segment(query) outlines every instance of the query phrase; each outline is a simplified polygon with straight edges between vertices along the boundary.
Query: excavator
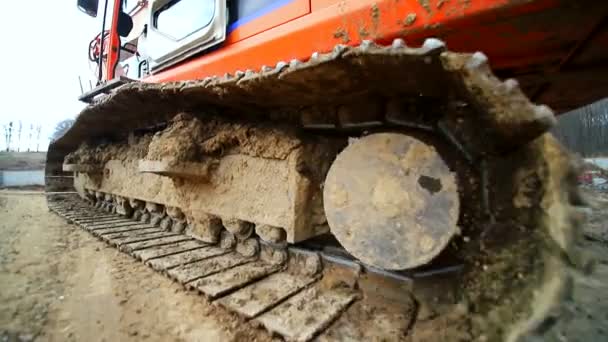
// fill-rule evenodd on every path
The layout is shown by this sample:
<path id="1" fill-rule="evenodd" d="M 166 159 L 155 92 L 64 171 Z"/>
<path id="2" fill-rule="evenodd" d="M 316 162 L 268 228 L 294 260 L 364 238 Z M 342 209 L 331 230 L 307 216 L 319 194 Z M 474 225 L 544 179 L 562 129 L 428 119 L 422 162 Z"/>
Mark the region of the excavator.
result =
<path id="1" fill-rule="evenodd" d="M 608 93 L 608 2 L 585 0 L 117 0 L 78 0 L 77 7 L 91 17 L 100 17 L 101 30 L 88 45 L 89 62 L 95 66 L 96 87 L 78 97 L 87 104 L 68 131 L 49 145 L 46 166 L 46 187 L 49 208 L 86 231 L 224 308 L 288 341 L 509 341 L 554 340 L 571 290 L 571 276 L 582 259 L 577 248 L 580 207 L 586 203 L 576 187 L 577 161 L 549 134 L 558 114 L 602 98 Z"/>

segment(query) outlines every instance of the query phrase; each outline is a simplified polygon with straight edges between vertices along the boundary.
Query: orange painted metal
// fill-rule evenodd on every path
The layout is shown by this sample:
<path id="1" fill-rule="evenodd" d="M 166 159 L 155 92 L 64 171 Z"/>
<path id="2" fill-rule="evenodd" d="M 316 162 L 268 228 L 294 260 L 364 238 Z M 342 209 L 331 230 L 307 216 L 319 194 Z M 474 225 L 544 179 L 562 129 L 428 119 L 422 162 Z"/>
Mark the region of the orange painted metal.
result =
<path id="1" fill-rule="evenodd" d="M 229 34 L 226 40 L 226 44 L 232 44 L 244 39 L 292 20 L 310 13 L 310 4 L 309 0 L 295 0 L 261 17 L 255 19 L 237 28 Z"/>
<path id="2" fill-rule="evenodd" d="M 363 40 L 372 40 L 386 44 L 399 37 L 404 38 L 407 44 L 418 47 L 426 37 L 436 37 L 446 41 L 451 50 L 465 52 L 482 51 L 489 56 L 494 69 L 525 68 L 559 61 L 568 51 L 569 47 L 585 34 L 587 23 L 596 22 L 594 16 L 601 15 L 590 11 L 566 12 L 563 0 L 471 0 L 467 1 L 445 0 L 412 1 L 398 0 L 344 0 L 336 2 L 314 0 L 311 13 L 238 41 L 231 40 L 220 49 L 199 56 L 145 79 L 148 82 L 158 82 L 200 79 L 205 77 L 249 69 L 258 70 L 264 65 L 273 66 L 279 61 L 288 61 L 292 59 L 307 60 L 313 52 L 328 52 L 337 44 L 357 45 Z"/>
<path id="3" fill-rule="evenodd" d="M 110 30 L 110 35 L 109 50 L 107 53 L 107 62 L 106 66 L 107 74 L 106 78 L 110 80 L 114 78 L 115 71 L 115 67 L 118 62 L 120 45 L 120 38 L 117 31 L 119 14 L 121 10 L 122 6 L 122 0 L 114 0 L 113 5 L 113 9 L 112 20 Z"/>
<path id="4" fill-rule="evenodd" d="M 311 0 L 311 11 L 315 11 L 338 3 L 343 0 Z"/>

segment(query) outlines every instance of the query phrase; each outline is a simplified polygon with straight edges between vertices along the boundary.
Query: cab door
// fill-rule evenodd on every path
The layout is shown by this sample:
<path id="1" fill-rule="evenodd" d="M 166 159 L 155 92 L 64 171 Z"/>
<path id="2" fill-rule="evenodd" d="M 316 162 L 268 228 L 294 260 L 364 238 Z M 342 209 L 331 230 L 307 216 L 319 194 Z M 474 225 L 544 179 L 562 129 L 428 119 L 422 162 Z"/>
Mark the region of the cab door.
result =
<path id="1" fill-rule="evenodd" d="M 226 0 L 153 0 L 149 4 L 150 8 L 146 33 L 142 38 L 143 52 L 148 59 L 152 73 L 174 64 L 224 41 L 226 37 L 227 17 Z"/>

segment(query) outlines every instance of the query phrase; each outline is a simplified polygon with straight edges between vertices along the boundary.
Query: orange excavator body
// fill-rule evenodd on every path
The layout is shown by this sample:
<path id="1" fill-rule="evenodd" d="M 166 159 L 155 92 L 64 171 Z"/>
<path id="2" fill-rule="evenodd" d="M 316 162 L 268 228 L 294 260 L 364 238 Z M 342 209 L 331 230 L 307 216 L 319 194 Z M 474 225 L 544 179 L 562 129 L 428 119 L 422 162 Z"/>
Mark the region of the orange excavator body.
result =
<path id="1" fill-rule="evenodd" d="M 306 60 L 315 52 L 326 53 L 338 44 L 355 46 L 368 39 L 383 44 L 389 43 L 396 38 L 403 38 L 408 45 L 420 46 L 425 38 L 435 37 L 445 41 L 451 50 L 465 52 L 481 51 L 488 55 L 493 69 L 500 77 L 517 77 L 528 96 L 534 101 L 546 103 L 559 113 L 586 104 L 603 96 L 608 92 L 608 31 L 605 26 L 608 9 L 608 3 L 593 1 L 539 0 L 533 1 L 511 0 L 426 0 L 414 1 L 382 0 L 378 1 L 362 0 L 341 1 L 337 0 L 294 0 L 279 2 L 279 6 L 237 27 L 229 33 L 221 47 L 210 52 L 203 52 L 180 63 L 145 78 L 145 82 L 161 82 L 191 80 L 248 70 L 258 70 L 263 66 L 274 66 L 278 61 Z M 110 53 L 110 64 L 116 59 L 115 48 Z M 147 4 L 143 3 L 141 12 L 145 12 Z M 118 22 L 113 20 L 113 33 Z M 111 46 L 117 45 L 112 38 Z"/>

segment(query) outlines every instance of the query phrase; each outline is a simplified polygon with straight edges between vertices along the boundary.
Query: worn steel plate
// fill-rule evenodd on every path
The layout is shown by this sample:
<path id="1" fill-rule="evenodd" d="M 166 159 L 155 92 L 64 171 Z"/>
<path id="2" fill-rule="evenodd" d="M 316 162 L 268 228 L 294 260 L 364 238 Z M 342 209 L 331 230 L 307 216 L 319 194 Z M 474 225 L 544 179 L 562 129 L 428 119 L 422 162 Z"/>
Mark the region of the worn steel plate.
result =
<path id="1" fill-rule="evenodd" d="M 102 223 L 115 221 L 119 218 L 113 217 L 109 217 L 105 218 L 103 217 L 99 219 L 97 218 L 92 218 L 88 219 L 76 218 L 72 220 L 80 225 L 84 225 L 94 223 Z"/>
<path id="2" fill-rule="evenodd" d="M 140 250 L 133 252 L 133 256 L 140 260 L 145 261 L 170 255 L 181 253 L 192 250 L 197 249 L 203 248 L 207 246 L 205 243 L 195 240 L 187 240 L 189 241 L 180 242 L 175 244 L 165 245 L 157 247 Z"/>
<path id="3" fill-rule="evenodd" d="M 208 296 L 213 299 L 230 292 L 243 287 L 253 282 L 279 270 L 281 265 L 273 265 L 260 261 L 254 262 L 232 268 L 226 271 L 215 274 L 195 281 L 191 286 L 199 290 Z"/>
<path id="4" fill-rule="evenodd" d="M 150 260 L 148 263 L 152 268 L 159 270 L 164 270 L 198 261 L 219 255 L 226 254 L 231 251 L 211 246 L 209 246 L 202 248 L 193 250 Z"/>
<path id="5" fill-rule="evenodd" d="M 175 236 L 175 234 L 168 233 L 158 229 L 154 231 L 146 231 L 142 232 L 138 231 L 134 231 L 128 232 L 124 234 L 117 234 L 117 236 L 113 238 L 110 236 L 101 236 L 103 240 L 108 242 L 113 245 L 119 246 L 127 244 L 132 243 L 154 239 L 164 237 L 168 237 Z"/>
<path id="6" fill-rule="evenodd" d="M 254 259 L 245 257 L 233 252 L 231 253 L 222 255 L 170 269 L 167 272 L 168 275 L 182 283 L 186 283 L 238 265 L 244 264 L 253 261 Z"/>
<path id="7" fill-rule="evenodd" d="M 295 276 L 286 272 L 280 272 L 272 275 L 255 283 L 218 300 L 220 304 L 238 312 L 243 315 L 252 318 L 267 310 L 286 298 L 312 283 L 317 279 L 313 277 Z"/>
<path id="8" fill-rule="evenodd" d="M 119 218 L 121 217 L 115 215 L 109 216 L 111 215 L 105 216 L 88 212 L 77 212 L 71 211 L 64 214 L 63 215 L 64 217 L 69 218 L 75 220 L 96 219 L 100 217 L 103 218 Z"/>
<path id="9" fill-rule="evenodd" d="M 456 232 L 459 212 L 459 199 L 455 173 L 450 170 L 435 148 L 407 135 L 392 133 L 378 133 L 358 139 L 341 152 L 332 165 L 326 178 L 324 190 L 324 208 L 332 233 L 349 252 L 365 263 L 385 269 L 402 270 L 425 264 L 441 252 Z"/>
<path id="10" fill-rule="evenodd" d="M 134 238 L 134 241 L 125 242 L 121 242 L 119 245 L 121 251 L 130 252 L 137 250 L 148 248 L 155 246 L 170 244 L 178 242 L 191 240 L 191 238 L 183 235 L 172 235 L 169 233 L 165 233 L 169 235 L 161 235 L 160 233 L 158 238 L 147 239 L 146 237 L 142 237 L 143 239 Z"/>
<path id="11" fill-rule="evenodd" d="M 153 237 L 162 236 L 167 236 L 164 231 L 161 230 L 157 227 L 153 227 L 147 228 L 125 231 L 126 232 L 117 232 L 101 235 L 99 236 L 105 241 L 111 240 L 115 242 L 119 241 L 120 239 L 124 239 L 132 237 L 144 237 L 155 236 Z"/>
<path id="12" fill-rule="evenodd" d="M 85 230 L 89 230 L 90 231 L 95 230 L 99 228 L 104 228 L 110 226 L 110 225 L 115 226 L 116 224 L 127 223 L 127 221 L 122 220 L 112 220 L 108 221 L 91 223 L 79 223 Z M 138 223 L 133 221 L 132 221 L 128 221 L 130 223 Z"/>
<path id="13" fill-rule="evenodd" d="M 91 233 L 96 236 L 108 235 L 109 234 L 119 233 L 131 231 L 148 229 L 153 228 L 160 230 L 159 228 L 152 225 L 146 224 L 136 224 L 130 226 L 114 227 L 110 226 L 105 228 L 101 228 L 93 230 L 91 230 Z"/>
<path id="14" fill-rule="evenodd" d="M 136 225 L 142 223 L 137 221 L 122 219 L 124 220 L 116 221 L 111 221 L 114 227 L 118 227 L 131 226 Z M 100 226 L 106 226 L 109 224 L 105 222 L 98 222 L 100 223 L 88 224 L 83 224 L 83 226 L 85 226 L 91 230 L 96 230 L 94 229 Z"/>
<path id="15" fill-rule="evenodd" d="M 110 231 L 115 230 L 124 230 L 124 231 L 141 229 L 150 228 L 159 228 L 149 224 L 133 222 L 135 224 L 127 226 L 117 227 L 111 223 L 103 226 L 99 226 L 92 229 L 86 229 L 94 235 L 103 235 Z"/>
<path id="16" fill-rule="evenodd" d="M 78 219 L 80 223 L 90 223 L 108 221 L 119 219 L 121 219 L 122 218 L 116 215 L 92 215 L 90 216 L 82 216 Z"/>
<path id="17" fill-rule="evenodd" d="M 315 286 L 299 293 L 270 311 L 255 319 L 262 323 L 268 330 L 276 332 L 293 341 L 308 341 L 321 331 L 330 325 L 341 313 L 346 307 L 356 299 L 356 293 L 352 290 L 345 288 L 325 289 Z"/>

